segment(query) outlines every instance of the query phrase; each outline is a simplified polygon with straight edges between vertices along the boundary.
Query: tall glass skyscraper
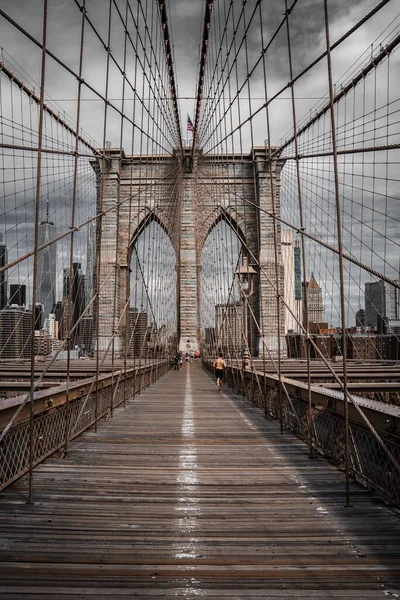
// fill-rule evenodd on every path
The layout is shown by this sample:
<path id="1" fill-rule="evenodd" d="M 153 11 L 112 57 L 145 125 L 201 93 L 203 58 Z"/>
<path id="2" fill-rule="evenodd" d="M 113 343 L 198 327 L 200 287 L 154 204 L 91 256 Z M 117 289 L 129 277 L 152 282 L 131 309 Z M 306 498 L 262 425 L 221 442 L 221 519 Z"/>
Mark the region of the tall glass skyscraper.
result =
<path id="1" fill-rule="evenodd" d="M 302 298 L 301 275 L 301 253 L 300 242 L 295 239 L 295 235 L 293 230 L 281 229 L 281 251 L 282 263 L 284 271 L 284 294 L 285 306 L 284 310 L 285 328 L 285 335 L 289 330 L 300 331 L 300 324 L 302 321 Z"/>
<path id="2" fill-rule="evenodd" d="M 4 308 L 7 304 L 7 271 L 2 271 L 0 274 L 0 310 Z M 8 260 L 7 246 L 3 241 L 3 235 L 0 231 L 0 267 L 3 267 L 7 264 Z"/>
<path id="3" fill-rule="evenodd" d="M 42 250 L 38 254 L 38 266 L 37 279 L 36 302 L 43 305 L 44 318 L 47 318 L 49 314 L 53 312 L 56 301 L 56 245 L 55 243 Z M 38 235 L 38 245 L 40 246 L 49 242 L 56 236 L 56 228 L 49 218 L 49 200 L 47 197 L 46 208 L 46 219 L 40 223 Z"/>
<path id="4" fill-rule="evenodd" d="M 94 277 L 95 267 L 96 245 L 96 233 L 95 222 L 88 223 L 87 240 L 87 254 L 86 275 L 85 284 L 86 288 L 85 292 L 86 298 L 86 303 L 90 302 L 93 296 L 94 292 Z M 93 306 L 92 304 L 88 311 L 88 315 L 93 315 Z"/>

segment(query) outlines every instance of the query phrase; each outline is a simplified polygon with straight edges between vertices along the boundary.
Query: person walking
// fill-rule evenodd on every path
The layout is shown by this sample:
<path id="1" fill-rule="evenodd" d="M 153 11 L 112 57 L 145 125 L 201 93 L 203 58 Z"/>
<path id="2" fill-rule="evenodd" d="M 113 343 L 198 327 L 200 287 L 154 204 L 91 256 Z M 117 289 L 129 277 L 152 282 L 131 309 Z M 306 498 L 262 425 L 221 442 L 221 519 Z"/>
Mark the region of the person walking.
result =
<path id="1" fill-rule="evenodd" d="M 224 375 L 224 369 L 226 368 L 226 364 L 224 359 L 222 353 L 220 352 L 218 357 L 213 364 L 213 366 L 215 369 L 215 373 L 217 380 L 216 384 L 219 391 L 221 390 L 223 377 Z"/>

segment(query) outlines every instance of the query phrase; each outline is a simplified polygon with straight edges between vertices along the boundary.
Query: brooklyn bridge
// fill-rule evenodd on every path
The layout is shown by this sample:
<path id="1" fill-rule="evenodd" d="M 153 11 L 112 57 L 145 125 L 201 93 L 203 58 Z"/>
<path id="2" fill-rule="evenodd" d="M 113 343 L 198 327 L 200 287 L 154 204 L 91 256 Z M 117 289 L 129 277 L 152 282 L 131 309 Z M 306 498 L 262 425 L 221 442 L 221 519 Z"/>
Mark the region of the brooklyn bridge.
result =
<path id="1" fill-rule="evenodd" d="M 396 0 L 55 0 L 0 2 L 0 590 L 2 598 L 306 598 L 400 598 L 400 77 L 400 1 Z"/>

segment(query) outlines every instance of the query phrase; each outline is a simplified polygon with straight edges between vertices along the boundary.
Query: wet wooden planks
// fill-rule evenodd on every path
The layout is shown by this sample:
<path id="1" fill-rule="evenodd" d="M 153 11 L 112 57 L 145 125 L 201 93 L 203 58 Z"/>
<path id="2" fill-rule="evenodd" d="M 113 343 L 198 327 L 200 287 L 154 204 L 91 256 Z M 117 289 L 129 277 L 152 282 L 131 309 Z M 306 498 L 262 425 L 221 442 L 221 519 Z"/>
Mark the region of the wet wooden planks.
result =
<path id="1" fill-rule="evenodd" d="M 34 475 L 35 506 L 26 505 L 27 480 L 22 480 L 1 495 L 0 503 L 0 598 L 246 598 L 388 598 L 400 593 L 400 524 L 399 517 L 356 486 L 353 490 L 353 508 L 345 508 L 343 475 L 322 459 L 309 461 L 305 445 L 289 434 L 280 434 L 277 423 L 271 423 L 237 397 L 217 393 L 211 380 L 193 363 L 180 372 L 171 372 L 124 409 L 117 410 L 113 419 L 101 425 L 97 434 L 88 431 L 72 444 L 69 458 L 60 462 L 56 456 L 39 467 Z"/>

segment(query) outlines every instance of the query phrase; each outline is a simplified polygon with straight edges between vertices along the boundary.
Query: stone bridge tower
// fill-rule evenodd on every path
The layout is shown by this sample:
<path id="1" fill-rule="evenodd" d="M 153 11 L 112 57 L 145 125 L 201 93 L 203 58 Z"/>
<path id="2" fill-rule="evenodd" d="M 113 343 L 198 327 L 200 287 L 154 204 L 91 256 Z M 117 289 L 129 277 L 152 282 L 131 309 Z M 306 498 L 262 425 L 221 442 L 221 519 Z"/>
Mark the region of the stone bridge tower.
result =
<path id="1" fill-rule="evenodd" d="M 122 313 L 127 297 L 132 249 L 137 237 L 151 221 L 156 220 L 169 235 L 177 255 L 178 285 L 178 323 L 179 349 L 185 351 L 200 348 L 199 297 L 200 254 L 205 241 L 211 230 L 222 220 L 228 223 L 250 251 L 250 262 L 260 262 L 255 284 L 255 293 L 252 299 L 252 307 L 257 323 L 252 326 L 251 343 L 253 355 L 261 355 L 264 351 L 259 330 L 263 329 L 265 343 L 272 355 L 277 356 L 279 335 L 284 349 L 283 318 L 278 332 L 276 292 L 270 282 L 276 282 L 273 220 L 267 213 L 273 213 L 270 170 L 265 148 L 254 148 L 250 155 L 203 156 L 200 151 L 195 157 L 195 163 L 191 166 L 188 154 L 182 160 L 180 156 L 127 156 L 119 149 L 109 149 L 107 160 L 97 160 L 92 164 L 98 178 L 98 210 L 103 210 L 99 274 L 101 290 L 98 313 L 94 318 L 99 318 L 99 352 L 106 352 L 111 342 L 113 326 L 113 298 L 116 283 L 116 303 Z M 117 337 L 113 347 L 123 355 L 127 336 L 127 320 L 117 316 Z M 279 215 L 279 177 L 283 163 L 275 161 L 272 168 L 276 211 Z M 283 272 L 279 242 L 278 255 L 280 279 L 280 293 L 283 298 Z M 279 223 L 277 236 L 280 241 Z"/>

